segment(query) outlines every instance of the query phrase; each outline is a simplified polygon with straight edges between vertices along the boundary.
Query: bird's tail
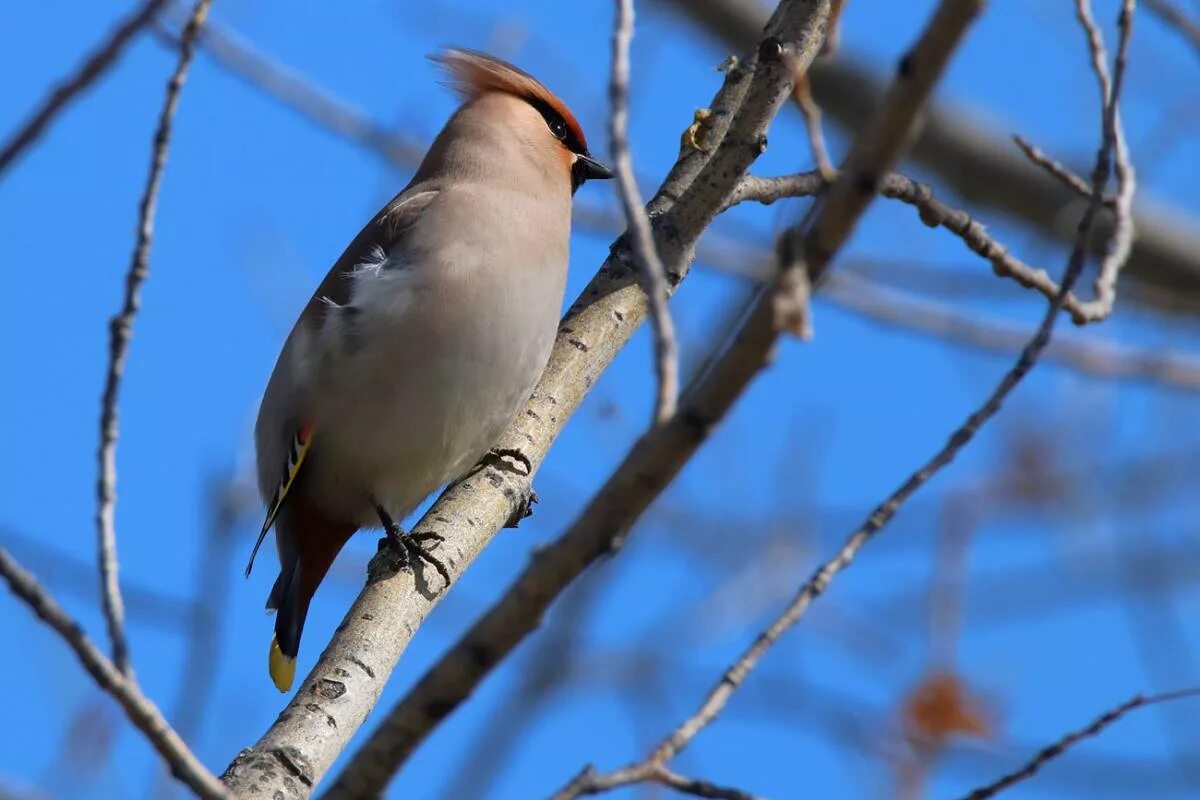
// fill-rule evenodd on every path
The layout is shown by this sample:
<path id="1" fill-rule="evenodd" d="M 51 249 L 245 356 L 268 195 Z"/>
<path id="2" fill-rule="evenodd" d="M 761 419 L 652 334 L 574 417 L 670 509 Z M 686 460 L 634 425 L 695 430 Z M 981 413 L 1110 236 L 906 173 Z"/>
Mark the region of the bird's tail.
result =
<path id="1" fill-rule="evenodd" d="M 277 612 L 269 656 L 269 673 L 276 687 L 286 693 L 292 685 L 300 640 L 311 599 L 343 545 L 358 528 L 356 524 L 331 522 L 306 504 L 298 502 L 287 508 L 278 521 L 276 529 L 280 544 L 281 571 L 267 600 L 267 609 Z"/>

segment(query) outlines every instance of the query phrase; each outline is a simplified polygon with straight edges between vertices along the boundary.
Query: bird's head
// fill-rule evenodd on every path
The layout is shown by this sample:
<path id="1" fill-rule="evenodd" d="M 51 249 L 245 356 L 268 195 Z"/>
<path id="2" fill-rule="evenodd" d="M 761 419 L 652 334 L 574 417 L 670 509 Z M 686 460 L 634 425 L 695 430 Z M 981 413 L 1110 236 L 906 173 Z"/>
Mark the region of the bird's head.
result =
<path id="1" fill-rule="evenodd" d="M 587 180 L 613 178 L 613 171 L 590 154 L 585 136 L 576 118 L 565 104 L 538 80 L 508 63 L 480 52 L 465 49 L 452 48 L 431 57 L 447 71 L 451 87 L 468 103 L 482 106 L 479 110 L 489 125 L 499 126 L 519 138 L 523 146 L 543 156 L 569 179 L 572 193 Z"/>

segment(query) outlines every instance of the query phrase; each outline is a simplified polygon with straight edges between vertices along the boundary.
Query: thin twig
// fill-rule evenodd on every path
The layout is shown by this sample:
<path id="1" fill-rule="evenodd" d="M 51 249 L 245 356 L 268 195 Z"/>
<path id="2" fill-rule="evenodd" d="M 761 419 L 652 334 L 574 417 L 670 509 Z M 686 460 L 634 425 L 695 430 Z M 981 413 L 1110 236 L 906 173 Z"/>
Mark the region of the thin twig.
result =
<path id="1" fill-rule="evenodd" d="M 1013 279 L 1022 286 L 1036 290 L 1049 300 L 1053 300 L 1062 288 L 1045 269 L 1028 264 L 1011 254 L 1006 246 L 990 235 L 984 226 L 965 211 L 951 206 L 934 196 L 932 188 L 899 173 L 889 172 L 876 180 L 876 190 L 885 197 L 898 200 L 917 209 L 922 222 L 931 227 L 940 227 L 958 236 L 969 249 L 989 262 L 995 274 Z M 749 201 L 770 204 L 786 197 L 814 196 L 826 186 L 818 171 L 769 178 L 745 176 L 728 202 L 728 206 Z M 1076 324 L 1081 325 L 1102 321 L 1111 313 L 1111 299 L 1102 305 L 1095 301 L 1082 301 L 1074 293 L 1068 293 L 1062 306 Z M 1129 242 L 1130 230 L 1124 223 L 1119 232 Z M 1122 198 L 1114 198 L 1111 205 L 1115 209 Z M 1127 252 L 1127 247 L 1122 247 L 1119 252 Z"/>
<path id="2" fill-rule="evenodd" d="M 804 117 L 812 154 L 818 170 L 825 181 L 832 182 L 837 174 L 829 155 L 823 131 L 821 109 L 812 94 L 808 72 L 801 72 L 796 77 L 793 92 L 793 99 L 802 112 Z"/>
<path id="3" fill-rule="evenodd" d="M 134 36 L 153 20 L 168 0 L 146 0 L 119 23 L 100 46 L 68 77 L 62 80 L 46 97 L 38 108 L 0 149 L 0 175 L 13 164 L 23 152 L 39 138 L 57 115 L 75 98 L 85 91 L 115 63 Z"/>
<path id="4" fill-rule="evenodd" d="M 1124 0 L 1118 18 L 1119 38 L 1111 79 L 1106 64 L 1107 57 L 1101 34 L 1091 12 L 1090 0 L 1076 0 L 1077 16 L 1086 33 L 1093 66 L 1105 111 L 1104 121 L 1106 142 L 1110 140 L 1115 153 L 1115 171 L 1117 183 L 1114 211 L 1114 229 L 1098 268 L 1094 285 L 1095 299 L 1083 305 L 1086 316 L 1103 319 L 1111 314 L 1116 300 L 1117 279 L 1131 252 L 1134 235 L 1132 204 L 1136 186 L 1135 174 L 1130 161 L 1118 107 L 1114 99 L 1120 91 L 1118 82 L 1122 80 L 1126 69 L 1132 21 L 1136 0 Z"/>
<path id="5" fill-rule="evenodd" d="M 1041 750 L 1028 762 L 1020 768 L 983 787 L 978 788 L 963 796 L 962 800 L 985 800 L 998 794 L 1002 791 L 1033 776 L 1047 763 L 1055 759 L 1079 742 L 1097 735 L 1110 725 L 1132 711 L 1146 706 L 1178 700 L 1200 697 L 1200 687 L 1147 696 L 1138 695 L 1104 713 L 1086 727 L 1067 734 L 1054 743 Z"/>
<path id="6" fill-rule="evenodd" d="M 1019 134 L 1014 134 L 1012 138 L 1014 142 L 1030 161 L 1044 169 L 1066 187 L 1085 199 L 1090 199 L 1091 189 L 1086 180 L 1076 174 Z M 1105 206 L 1113 206 L 1116 202 L 1110 198 L 1105 198 Z"/>
<path id="7" fill-rule="evenodd" d="M 628 136 L 629 52 L 633 34 L 634 14 L 633 0 L 615 0 L 616 12 L 612 42 L 612 65 L 609 91 L 611 107 L 610 124 L 610 137 L 619 198 L 627 221 L 633 259 L 648 299 L 649 316 L 654 338 L 655 362 L 657 377 L 657 393 L 654 411 L 654 423 L 659 425 L 675 412 L 678 393 L 678 350 L 674 326 L 667 303 L 668 296 L 666 271 L 656 247 L 634 174 Z"/>
<path id="8" fill-rule="evenodd" d="M 168 723 L 154 703 L 144 696 L 135 680 L 119 672 L 86 635 L 79 623 L 70 617 L 36 579 L 16 562 L 5 549 L 0 548 L 0 574 L 14 594 L 29 606 L 34 613 L 61 636 L 72 649 L 84 668 L 100 686 L 120 703 L 131 721 L 170 766 L 174 775 L 204 800 L 228 800 L 230 796 L 223 786 L 202 764 Z"/>
<path id="9" fill-rule="evenodd" d="M 116 449 L 118 437 L 118 395 L 128 353 L 133 324 L 141 304 L 141 287 L 149 272 L 149 259 L 158 194 L 167 157 L 173 119 L 187 72 L 194 55 L 196 38 L 206 19 L 211 0 L 197 0 L 180 40 L 178 61 L 166 87 L 163 105 L 154 135 L 149 173 L 139 207 L 137 239 L 125 281 L 125 293 L 122 308 L 109 322 L 109 358 L 101 406 L 99 439 L 96 518 L 99 568 L 103 606 L 116 667 L 122 674 L 129 675 L 131 668 L 124 628 L 124 613 L 119 584 L 115 524 L 116 484 Z"/>
<path id="10" fill-rule="evenodd" d="M 212 24 L 205 27 L 198 40 L 203 51 L 211 58 L 213 63 L 237 77 L 253 88 L 289 108 L 311 122 L 379 156 L 390 165 L 405 170 L 415 169 L 424 155 L 426 144 L 391 130 L 369 118 L 358 109 L 333 96 L 292 69 L 258 50 L 228 27 Z M 173 49 L 178 46 L 178 37 L 160 24 L 154 26 L 153 31 L 160 42 Z"/>
<path id="11" fill-rule="evenodd" d="M 705 780 L 685 777 L 670 770 L 662 764 L 644 763 L 638 765 L 604 774 L 599 774 L 591 764 L 586 767 L 553 796 L 551 800 L 570 800 L 578 797 L 598 794 L 614 789 L 638 783 L 655 783 L 687 795 L 720 800 L 760 800 L 757 796 L 745 792 L 736 788 L 718 785 Z"/>

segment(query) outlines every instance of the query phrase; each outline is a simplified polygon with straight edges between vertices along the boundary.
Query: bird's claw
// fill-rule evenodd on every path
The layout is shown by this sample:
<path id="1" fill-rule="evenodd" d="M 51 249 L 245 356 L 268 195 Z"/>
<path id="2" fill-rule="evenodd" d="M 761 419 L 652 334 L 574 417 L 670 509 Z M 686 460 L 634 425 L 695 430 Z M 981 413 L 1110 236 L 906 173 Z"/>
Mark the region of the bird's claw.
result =
<path id="1" fill-rule="evenodd" d="M 418 563 L 423 560 L 435 568 L 448 587 L 451 583 L 451 578 L 448 570 L 442 561 L 431 553 L 426 543 L 440 544 L 444 539 L 443 535 L 430 531 L 406 533 L 399 524 L 394 523 L 386 528 L 387 540 L 398 558 L 402 568 L 407 567 L 415 569 Z"/>

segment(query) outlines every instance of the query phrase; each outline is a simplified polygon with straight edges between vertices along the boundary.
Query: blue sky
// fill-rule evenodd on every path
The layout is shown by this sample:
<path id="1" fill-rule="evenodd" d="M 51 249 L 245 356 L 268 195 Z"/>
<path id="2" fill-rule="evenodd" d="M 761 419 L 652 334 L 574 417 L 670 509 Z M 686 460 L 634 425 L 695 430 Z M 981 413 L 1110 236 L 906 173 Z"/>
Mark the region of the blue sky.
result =
<path id="1" fill-rule="evenodd" d="M 1192 395 L 1144 385 L 1106 383 L 1049 366 L 1040 368 L 975 444 L 926 490 L 770 656 L 748 688 L 678 762 L 679 769 L 772 797 L 886 795 L 889 714 L 927 665 L 923 597 L 946 500 L 996 478 L 1023 440 L 1049 442 L 1062 468 L 1087 479 L 1053 514 L 1029 502 L 984 503 L 969 554 L 965 619 L 957 666 L 1001 717 L 997 739 L 958 750 L 931 786 L 938 797 L 969 789 L 1132 693 L 1200 681 L 1191 661 L 1200 640 L 1188 619 L 1198 611 L 1195 583 L 1125 600 L 1118 591 L 1062 602 L 1096 576 L 1083 566 L 1099 553 L 1109 585 L 1122 578 L 1120 554 L 1157 546 L 1195 559 L 1195 519 L 1196 404 Z M 496 798 L 548 795 L 588 760 L 610 769 L 636 757 L 687 714 L 722 668 L 875 503 L 934 450 L 1000 377 L 1008 361 L 897 332 L 818 301 L 813 343 L 790 342 L 617 558 L 588 573 L 596 594 L 578 628 L 571 684 L 540 707 L 511 710 L 523 728 L 489 787 Z M 200 53 L 183 94 L 161 198 L 151 265 L 121 398 L 118 527 L 123 580 L 152 599 L 130 604 L 130 645 L 144 689 L 172 716 L 190 649 L 175 608 L 194 594 L 214 477 L 247 472 L 255 405 L 288 326 L 320 277 L 367 218 L 408 180 L 362 149 L 313 126 Z M 78 101 L 0 182 L 0 261 L 12 277 L 0 334 L 10 378 L 0 400 L 9 451 L 0 468 L 0 541 L 39 574 L 99 642 L 104 632 L 87 566 L 93 558 L 94 452 L 108 318 L 118 307 L 156 115 L 174 56 L 144 36 L 96 89 Z M 425 56 L 448 42 L 493 51 L 540 76 L 573 106 L 598 154 L 604 154 L 610 3 L 485 2 L 293 4 L 216 0 L 212 18 L 382 124 L 428 141 L 454 107 Z M 1096 93 L 1069 3 L 991 3 L 938 94 L 1076 164 L 1096 147 Z M 536 482 L 543 502 L 519 530 L 503 532 L 433 615 L 396 671 L 384 703 L 394 700 L 512 578 L 537 543 L 557 534 L 640 432 L 652 397 L 648 339 L 643 331 L 600 382 L 556 446 Z M 0 659 L 0 685 L 12 686 L 0 739 L 0 787 L 38 787 L 56 796 L 107 798 L 146 796 L 155 776 L 153 753 L 123 724 L 103 769 L 75 780 L 59 758 L 68 724 L 87 708 L 100 720 L 119 720 L 66 651 L 25 609 L 6 596 L 0 603 L 8 657 Z M 194 748 L 216 772 L 263 731 L 283 706 L 264 669 L 271 622 L 260 611 L 274 573 L 265 560 L 248 582 L 240 570 L 258 525 L 257 507 L 239 523 L 219 591 L 218 647 L 198 654 L 215 684 Z M 675 158 L 680 132 L 716 89 L 723 52 L 653 5 L 644 3 L 633 51 L 632 143 L 647 195 Z M 1196 55 L 1153 19 L 1138 21 L 1124 115 L 1145 195 L 1199 215 L 1200 150 L 1190 138 L 1169 146 L 1156 132 L 1196 102 Z M 130 4 L 48 0 L 0 9 L 0 131 L 8 132 Z M 1178 734 L 1180 715 L 1200 713 L 1196 704 L 1136 714 L 1014 793 L 1013 797 L 1130 796 L 1102 767 L 1183 797 L 1171 753 L 1200 741 Z M 530 670 L 531 642 L 422 748 L 394 785 L 394 797 L 444 797 L 473 742 Z M 932 265 L 957 274 L 991 275 L 951 236 L 922 227 L 909 208 L 877 203 L 845 256 Z M 910 42 L 934 3 L 852 1 L 843 22 L 843 51 L 886 70 Z M 307 670 L 350 602 L 374 538 L 363 534 L 347 551 L 311 611 L 299 668 Z M 687 354 L 695 354 L 740 283 L 701 264 L 673 302 Z M 1196 351 L 1196 325 L 1124 308 L 1089 339 Z M 810 168 L 806 139 L 793 113 L 776 124 L 760 175 Z M 1044 306 L 1038 297 L 996 279 L 966 307 L 1033 324 Z M 1026 259 L 1060 271 L 1065 253 L 984 209 L 980 219 Z M 734 212 L 719 230 L 764 245 L 800 205 Z M 1120 493 L 1140 474 L 1126 466 L 1166 455 L 1181 459 L 1145 506 Z M 581 231 L 573 238 L 570 298 L 600 265 L 610 239 Z M 587 185 L 580 199 L 613 204 L 610 185 Z M 1097 0 L 1099 17 L 1112 21 L 1116 3 Z M 872 646 L 847 644 L 860 628 Z"/>

